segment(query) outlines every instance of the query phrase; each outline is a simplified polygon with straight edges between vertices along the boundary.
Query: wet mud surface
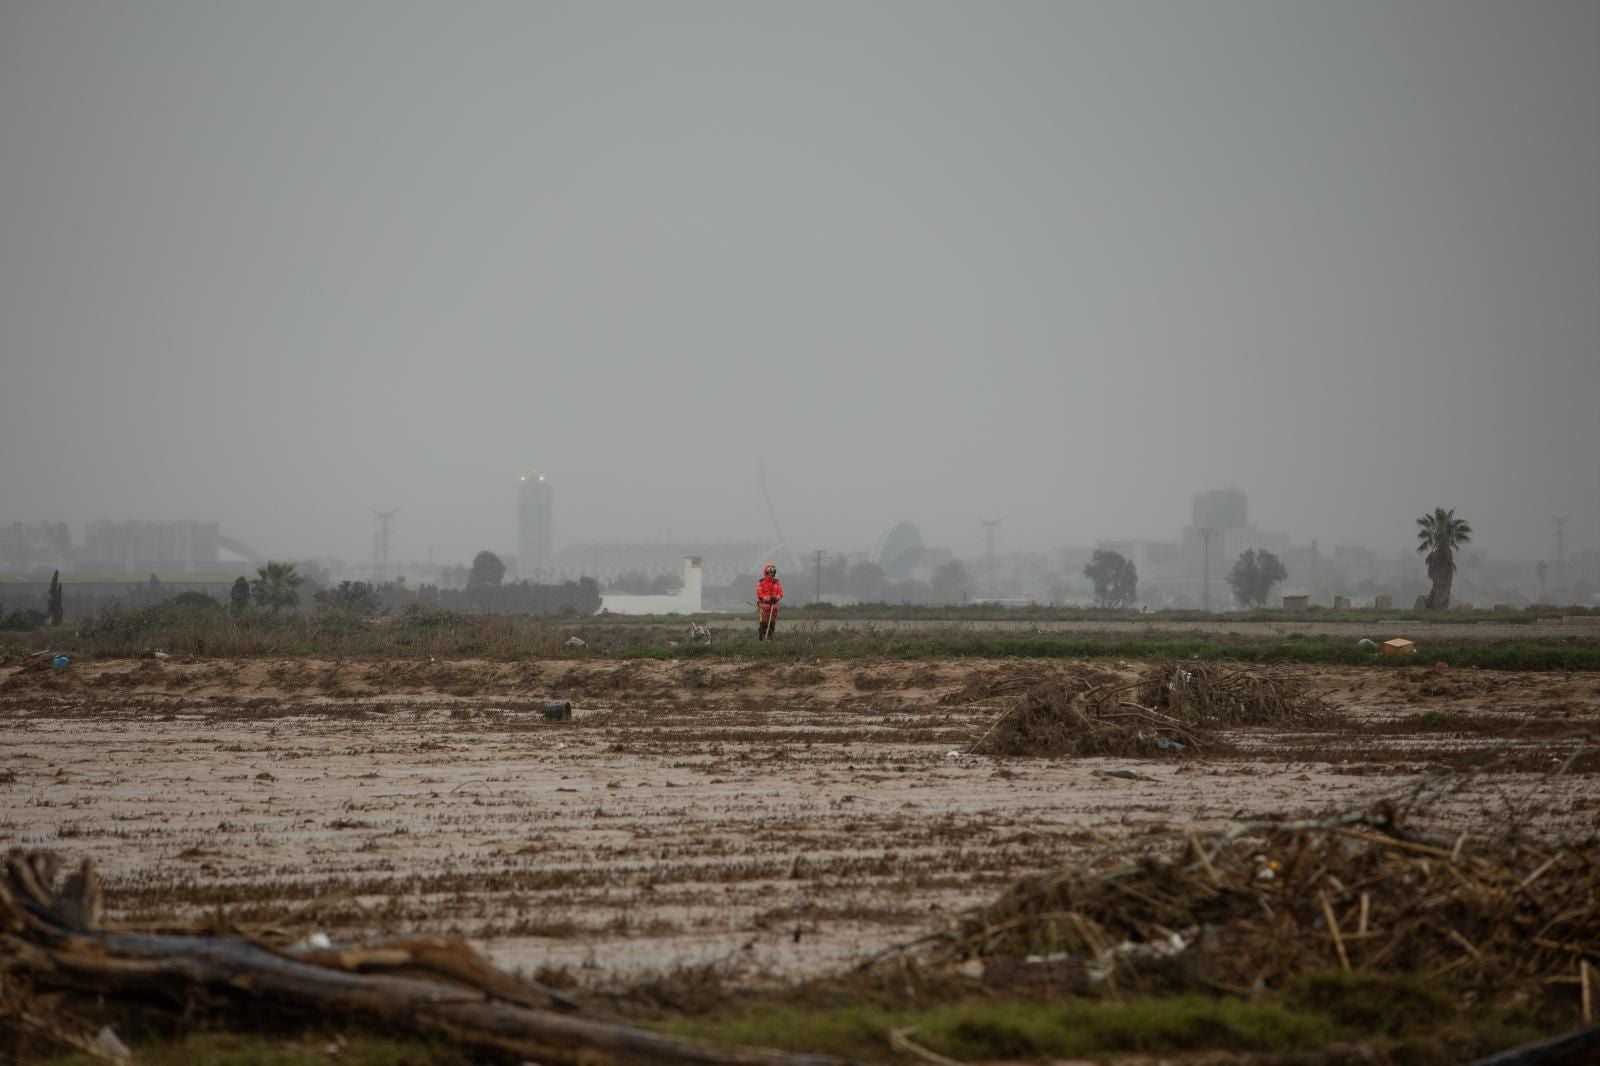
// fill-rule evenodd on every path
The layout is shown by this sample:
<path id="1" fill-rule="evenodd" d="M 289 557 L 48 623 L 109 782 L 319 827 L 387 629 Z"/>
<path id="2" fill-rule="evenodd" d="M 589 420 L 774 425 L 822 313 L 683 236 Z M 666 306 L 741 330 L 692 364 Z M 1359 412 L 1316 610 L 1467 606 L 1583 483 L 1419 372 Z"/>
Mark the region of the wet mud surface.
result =
<path id="1" fill-rule="evenodd" d="M 345 937 L 412 932 L 460 932 L 506 965 L 629 973 L 727 960 L 782 978 L 832 971 L 936 927 L 962 908 L 990 899 L 1018 876 L 1179 828 L 1356 807 L 1431 779 L 1447 793 L 1420 817 L 1436 831 L 1476 831 L 1495 819 L 1576 834 L 1591 832 L 1600 814 L 1600 675 L 1318 667 L 1293 669 L 1335 713 L 1313 727 L 1236 729 L 1204 755 L 1151 751 L 1147 757 L 1050 759 L 965 754 L 1004 710 L 1019 677 L 1081 670 L 1133 676 L 1141 666 L 955 661 L 770 665 L 749 662 L 587 661 L 536 663 L 176 659 L 86 663 L 64 670 L 0 669 L 0 842 L 95 858 L 106 878 L 115 921 L 206 920 L 219 909 L 242 927 Z M 571 700 L 572 721 L 546 720 L 550 700 Z"/>

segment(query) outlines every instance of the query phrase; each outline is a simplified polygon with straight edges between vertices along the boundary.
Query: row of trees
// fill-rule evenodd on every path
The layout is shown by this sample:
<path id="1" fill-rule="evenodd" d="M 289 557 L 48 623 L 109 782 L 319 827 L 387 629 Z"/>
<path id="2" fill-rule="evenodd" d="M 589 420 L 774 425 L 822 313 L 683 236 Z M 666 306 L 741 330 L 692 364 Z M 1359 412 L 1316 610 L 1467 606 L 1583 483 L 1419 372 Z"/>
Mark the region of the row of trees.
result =
<path id="1" fill-rule="evenodd" d="M 1093 582 L 1096 606 L 1111 609 L 1128 608 L 1137 603 L 1137 565 L 1116 551 L 1097 550 L 1083 569 L 1084 576 Z M 1227 578 L 1237 601 L 1244 605 L 1264 606 L 1273 586 L 1288 578 L 1286 569 L 1274 553 L 1250 549 L 1239 556 Z"/>
<path id="2" fill-rule="evenodd" d="M 482 551 L 474 559 L 464 589 L 444 589 L 427 583 L 411 590 L 402 578 L 381 584 L 344 580 L 336 586 L 317 590 L 312 599 L 318 608 L 366 616 L 399 610 L 413 603 L 446 609 L 487 613 L 568 614 L 588 615 L 599 611 L 601 601 L 598 583 L 589 578 L 552 585 L 539 585 L 527 581 L 504 583 L 505 565 L 493 552 Z M 269 611 L 293 609 L 299 605 L 299 588 L 304 580 L 291 564 L 267 563 L 245 590 L 243 577 L 234 583 L 233 606 L 237 611 L 245 604 Z"/>
<path id="3" fill-rule="evenodd" d="M 1439 508 L 1418 518 L 1418 553 L 1424 555 L 1431 586 L 1424 604 L 1427 609 L 1448 609 L 1456 568 L 1454 551 L 1470 542 L 1472 531 L 1469 522 L 1455 516 L 1453 509 Z M 1275 585 L 1287 579 L 1287 569 L 1273 552 L 1250 550 L 1241 553 L 1226 578 L 1238 603 L 1263 607 Z M 1137 572 L 1134 564 L 1118 553 L 1100 550 L 1095 552 L 1082 573 L 1093 582 L 1097 606 L 1112 608 L 1127 607 L 1136 602 Z"/>
<path id="4" fill-rule="evenodd" d="M 552 605 L 588 614 L 599 608 L 598 588 L 591 579 L 559 586 L 504 585 L 505 564 L 492 552 L 482 551 L 475 557 L 463 591 L 431 589 L 430 600 L 463 598 L 466 606 L 481 609 L 538 610 Z M 1454 552 L 1471 540 L 1471 526 L 1451 510 L 1440 508 L 1417 519 L 1419 544 L 1432 585 L 1425 604 L 1430 609 L 1448 608 L 1455 569 Z M 1275 552 L 1247 549 L 1235 561 L 1226 578 L 1236 601 L 1246 606 L 1265 606 L 1273 588 L 1288 578 L 1287 570 Z M 1082 572 L 1093 583 L 1096 606 L 1114 609 L 1132 607 L 1137 601 L 1137 566 L 1118 552 L 1097 549 Z M 271 611 L 296 607 L 302 578 L 291 564 L 269 562 L 247 586 L 242 576 L 234 585 L 232 606 L 237 610 L 248 604 Z M 846 567 L 842 562 L 823 567 L 824 588 L 838 588 L 866 602 L 884 601 L 893 584 L 878 565 L 858 561 Z M 335 588 L 316 592 L 317 605 L 365 614 L 379 613 L 386 603 L 380 589 L 366 583 L 345 581 Z M 971 589 L 963 564 L 954 560 L 936 570 L 927 590 L 931 602 L 960 602 Z M 641 575 L 625 575 L 612 585 L 619 591 L 647 594 L 665 592 L 677 587 L 678 581 L 666 575 L 653 580 Z M 58 574 L 51 590 L 53 624 L 59 624 L 60 591 Z"/>
<path id="5" fill-rule="evenodd" d="M 928 605 L 963 603 L 973 593 L 974 587 L 965 567 L 959 560 L 951 560 L 936 568 L 928 580 L 891 578 L 882 566 L 871 561 L 830 558 L 823 561 L 819 568 L 784 575 L 790 601 L 797 603 L 810 602 L 815 596 L 819 579 L 823 597 L 842 595 L 863 603 L 884 603 Z M 735 599 L 748 599 L 752 578 L 736 581 L 733 591 Z"/>

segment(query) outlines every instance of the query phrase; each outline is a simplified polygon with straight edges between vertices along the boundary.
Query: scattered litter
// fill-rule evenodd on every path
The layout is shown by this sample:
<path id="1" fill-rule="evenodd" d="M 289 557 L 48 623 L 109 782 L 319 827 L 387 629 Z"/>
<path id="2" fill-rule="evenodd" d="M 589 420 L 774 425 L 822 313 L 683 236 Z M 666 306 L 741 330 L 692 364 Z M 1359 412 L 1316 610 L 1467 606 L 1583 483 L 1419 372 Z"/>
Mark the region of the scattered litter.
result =
<path id="1" fill-rule="evenodd" d="M 1157 737 L 1155 741 L 1155 745 L 1159 750 L 1168 751 L 1184 751 L 1186 746 L 1182 742 L 1162 737 Z"/>
<path id="2" fill-rule="evenodd" d="M 1039 965 L 1069 961 L 1073 957 L 1069 954 L 1064 952 L 1053 952 L 1046 954 L 1031 954 L 1022 959 L 1026 964 Z"/>
<path id="3" fill-rule="evenodd" d="M 565 642 L 566 646 L 581 648 L 586 647 L 587 643 L 579 637 L 574 636 L 568 638 Z"/>
<path id="4" fill-rule="evenodd" d="M 167 659 L 171 657 L 170 653 L 166 652 L 166 651 L 158 649 L 152 652 L 152 657 L 158 659 Z"/>
<path id="5" fill-rule="evenodd" d="M 572 706 L 570 702 L 563 701 L 547 703 L 544 709 L 544 716 L 547 720 L 558 721 L 570 721 L 572 716 Z"/>
<path id="6" fill-rule="evenodd" d="M 1096 773 L 1100 777 L 1130 780 L 1142 780 L 1147 779 L 1136 772 L 1129 770 L 1119 769 L 1117 770 L 1097 770 Z"/>
<path id="7" fill-rule="evenodd" d="M 132 1058 L 132 1052 L 117 1035 L 111 1027 L 108 1025 L 101 1027 L 92 1043 L 97 1052 L 112 1059 L 127 1060 Z"/>
<path id="8" fill-rule="evenodd" d="M 70 665 L 72 660 L 67 655 L 55 655 L 51 662 L 52 667 L 56 669 L 61 669 Z"/>
<path id="9" fill-rule="evenodd" d="M 331 948 L 332 942 L 326 933 L 319 931 L 314 931 L 293 945 L 293 950 L 318 950 Z"/>
<path id="10" fill-rule="evenodd" d="M 1415 643 L 1404 638 L 1396 637 L 1382 643 L 1383 653 L 1389 655 L 1415 654 L 1417 650 Z"/>
<path id="11" fill-rule="evenodd" d="M 1370 651 L 1378 651 L 1378 644 L 1369 638 L 1362 638 L 1357 643 L 1357 647 Z"/>

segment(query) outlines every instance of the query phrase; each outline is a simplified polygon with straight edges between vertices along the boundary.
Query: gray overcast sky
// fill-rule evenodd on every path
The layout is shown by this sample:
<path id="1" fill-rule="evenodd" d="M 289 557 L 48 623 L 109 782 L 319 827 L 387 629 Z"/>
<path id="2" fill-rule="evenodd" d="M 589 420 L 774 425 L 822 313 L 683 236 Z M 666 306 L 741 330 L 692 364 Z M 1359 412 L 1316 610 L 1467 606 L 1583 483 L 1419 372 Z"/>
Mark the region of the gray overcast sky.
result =
<path id="1" fill-rule="evenodd" d="M 977 551 L 984 517 L 1002 517 L 1008 549 L 1175 536 L 1197 489 L 1239 486 L 1262 527 L 1406 551 L 1417 513 L 1454 506 L 1492 554 L 1548 555 L 1550 512 L 1574 512 L 1573 547 L 1600 538 L 1600 4 L 1595 1 L 1135 2 L 484 3 L 0 0 L 0 519 L 207 518 L 275 555 L 368 556 L 375 508 L 398 508 L 396 556 L 512 548 L 515 478 L 536 467 L 553 479 L 558 544 L 581 539 L 766 538 L 759 465 L 796 547 L 865 547 L 894 519 L 912 518 L 930 543 Z"/>

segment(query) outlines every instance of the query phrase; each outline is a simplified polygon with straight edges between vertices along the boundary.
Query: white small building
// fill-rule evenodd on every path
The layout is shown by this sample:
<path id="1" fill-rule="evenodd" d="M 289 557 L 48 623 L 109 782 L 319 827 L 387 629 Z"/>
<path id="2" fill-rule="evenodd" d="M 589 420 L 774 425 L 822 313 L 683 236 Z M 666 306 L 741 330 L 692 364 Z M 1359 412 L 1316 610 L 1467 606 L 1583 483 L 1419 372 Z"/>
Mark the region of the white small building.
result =
<path id="1" fill-rule="evenodd" d="M 660 595 L 645 595 L 602 593 L 601 612 L 631 615 L 673 614 L 696 614 L 702 612 L 702 559 L 698 556 L 685 556 L 683 568 L 683 587 L 675 593 Z"/>

